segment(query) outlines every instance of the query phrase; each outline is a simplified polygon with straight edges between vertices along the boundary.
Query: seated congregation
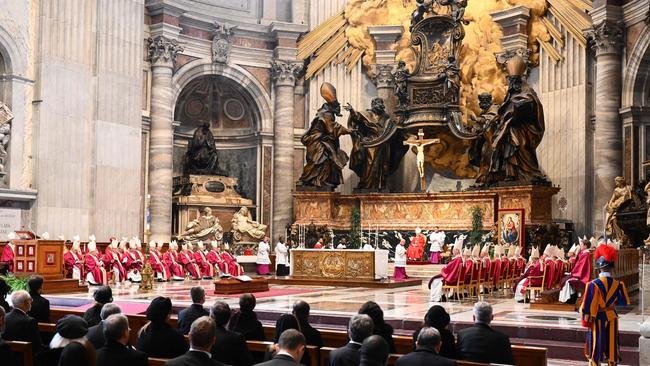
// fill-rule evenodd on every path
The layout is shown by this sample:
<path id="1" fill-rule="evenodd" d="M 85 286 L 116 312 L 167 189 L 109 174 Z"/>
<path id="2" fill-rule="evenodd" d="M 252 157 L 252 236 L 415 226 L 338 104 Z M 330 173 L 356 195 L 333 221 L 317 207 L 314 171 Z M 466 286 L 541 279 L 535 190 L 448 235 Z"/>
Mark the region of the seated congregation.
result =
<path id="1" fill-rule="evenodd" d="M 179 312 L 175 323 L 172 317 L 172 303 L 169 298 L 155 297 L 146 310 L 146 324 L 129 324 L 129 318 L 113 301 L 111 288 L 106 286 L 98 287 L 94 293 L 94 305 L 82 313 L 69 312 L 59 314 L 55 324 L 49 324 L 50 314 L 49 304 L 36 310 L 43 279 L 35 276 L 30 282 L 30 291 L 14 291 L 11 296 L 12 308 L 7 312 L 0 306 L 0 358 L 6 366 L 29 365 L 102 365 L 221 365 L 248 366 L 256 364 L 267 365 L 329 365 L 333 366 L 360 365 L 387 365 L 391 354 L 396 353 L 393 329 L 384 319 L 382 307 L 371 301 L 364 304 L 349 322 L 347 332 L 350 341 L 342 347 L 333 350 L 325 347 L 321 331 L 310 323 L 310 305 L 304 301 L 295 301 L 291 314 L 283 314 L 276 321 L 271 342 L 266 342 L 268 333 L 255 314 L 256 298 L 251 294 L 240 295 L 239 309 L 233 311 L 224 301 L 217 301 L 208 309 L 204 308 L 205 292 L 200 286 L 194 287 L 189 291 L 193 304 Z M 514 364 L 512 349 L 507 336 L 491 328 L 492 308 L 486 301 L 474 304 L 475 325 L 459 331 L 456 336 L 450 331 L 450 315 L 439 305 L 434 306 L 427 312 L 422 325 L 413 335 L 413 351 L 392 360 L 391 365 L 454 365 L 458 359 L 486 363 Z M 29 353 L 12 352 L 13 346 L 22 342 L 31 345 Z"/>

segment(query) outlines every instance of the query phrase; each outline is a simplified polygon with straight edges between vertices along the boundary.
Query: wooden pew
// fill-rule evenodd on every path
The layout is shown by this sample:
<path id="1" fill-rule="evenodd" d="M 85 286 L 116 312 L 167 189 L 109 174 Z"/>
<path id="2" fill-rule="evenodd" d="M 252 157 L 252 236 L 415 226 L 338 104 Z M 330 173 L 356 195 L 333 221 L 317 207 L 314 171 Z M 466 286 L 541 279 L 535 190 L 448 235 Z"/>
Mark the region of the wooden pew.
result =
<path id="1" fill-rule="evenodd" d="M 512 345 L 513 354 L 516 366 L 547 366 L 547 349 L 542 347 L 536 347 L 521 345 Z M 336 348 L 344 346 L 348 341 L 348 335 L 345 330 L 323 329 L 319 329 L 326 347 Z M 130 338 L 131 344 L 136 344 L 138 330 L 148 322 L 145 315 L 128 315 L 131 332 Z M 397 354 L 405 354 L 412 351 L 412 340 L 411 336 L 393 335 Z M 73 314 L 83 316 L 83 311 L 73 311 L 65 309 L 57 309 L 51 309 L 51 320 L 55 321 L 67 314 Z M 275 325 L 264 325 L 264 331 L 267 339 L 273 339 L 275 331 Z M 177 327 L 177 318 L 170 318 L 169 322 L 173 327 Z M 39 329 L 41 328 L 39 323 Z"/>
<path id="2" fill-rule="evenodd" d="M 18 354 L 18 353 L 22 354 L 23 366 L 33 366 L 33 361 L 32 346 L 31 342 L 13 341 L 7 341 L 6 343 L 8 344 L 13 352 Z"/>
<path id="3" fill-rule="evenodd" d="M 151 366 L 164 366 L 165 364 L 169 359 L 155 358 L 148 358 L 148 365 Z M 127 366 L 126 364 L 125 366 Z"/>

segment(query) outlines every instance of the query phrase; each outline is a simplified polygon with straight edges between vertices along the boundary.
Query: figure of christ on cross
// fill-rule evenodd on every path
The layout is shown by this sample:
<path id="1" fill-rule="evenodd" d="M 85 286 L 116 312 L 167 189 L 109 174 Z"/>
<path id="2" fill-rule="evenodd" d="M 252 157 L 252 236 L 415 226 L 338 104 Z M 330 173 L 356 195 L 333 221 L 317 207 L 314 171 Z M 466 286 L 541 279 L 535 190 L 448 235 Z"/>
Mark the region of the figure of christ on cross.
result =
<path id="1" fill-rule="evenodd" d="M 425 183 L 424 166 L 424 147 L 431 144 L 440 143 L 440 139 L 436 138 L 432 139 L 424 139 L 424 133 L 423 129 L 419 129 L 417 139 L 413 135 L 402 144 L 417 148 L 417 157 L 416 159 L 417 167 L 420 177 L 420 185 L 421 191 L 425 191 L 426 181 Z"/>

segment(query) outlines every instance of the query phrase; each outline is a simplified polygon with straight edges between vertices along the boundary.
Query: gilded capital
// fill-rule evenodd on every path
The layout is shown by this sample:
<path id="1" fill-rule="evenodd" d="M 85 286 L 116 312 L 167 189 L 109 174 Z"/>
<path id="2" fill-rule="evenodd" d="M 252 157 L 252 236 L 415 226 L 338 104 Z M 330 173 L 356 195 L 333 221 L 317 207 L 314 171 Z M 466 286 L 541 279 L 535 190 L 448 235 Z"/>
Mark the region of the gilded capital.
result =
<path id="1" fill-rule="evenodd" d="M 612 53 L 620 53 L 623 43 L 623 28 L 621 22 L 603 21 L 586 32 L 587 39 L 589 40 L 591 46 L 596 52 L 596 56 Z"/>
<path id="2" fill-rule="evenodd" d="M 391 64 L 374 64 L 373 67 L 374 75 L 371 79 L 377 88 L 393 88 L 394 82 L 394 74 L 395 66 Z"/>
<path id="3" fill-rule="evenodd" d="M 157 36 L 155 37 L 148 38 L 148 55 L 149 61 L 153 64 L 163 64 L 168 63 L 172 64 L 176 59 L 177 54 L 183 52 L 183 48 L 176 39 L 170 39 L 164 36 Z"/>
<path id="4" fill-rule="evenodd" d="M 276 86 L 294 86 L 296 79 L 301 73 L 303 69 L 303 64 L 299 62 L 295 62 L 280 60 L 274 60 L 271 64 L 271 73 L 273 81 Z"/>

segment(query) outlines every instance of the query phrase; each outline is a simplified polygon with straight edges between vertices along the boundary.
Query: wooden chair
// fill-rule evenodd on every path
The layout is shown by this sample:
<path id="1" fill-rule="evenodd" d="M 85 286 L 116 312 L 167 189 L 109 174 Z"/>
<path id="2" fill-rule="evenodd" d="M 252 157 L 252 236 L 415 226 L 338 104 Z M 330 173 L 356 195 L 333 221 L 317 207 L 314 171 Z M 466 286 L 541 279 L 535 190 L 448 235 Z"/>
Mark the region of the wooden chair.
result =
<path id="1" fill-rule="evenodd" d="M 465 281 L 465 275 L 464 270 L 465 266 L 463 262 L 463 265 L 459 266 L 458 270 L 458 279 L 455 284 L 449 285 L 443 283 L 442 290 L 445 296 L 449 299 L 449 290 L 456 290 L 456 295 L 460 303 L 464 297 L 464 291 L 466 290 Z"/>
<path id="2" fill-rule="evenodd" d="M 13 352 L 18 354 L 22 354 L 23 366 L 33 366 L 33 351 L 31 342 L 13 341 L 7 341 L 7 343 Z"/>
<path id="3" fill-rule="evenodd" d="M 547 263 L 542 263 L 543 272 L 541 276 L 528 276 L 529 282 L 527 289 L 528 296 L 528 300 L 532 302 L 536 298 L 537 294 L 541 293 L 541 292 L 546 290 L 546 276 L 548 272 L 548 267 Z M 541 284 L 538 286 L 532 286 L 532 279 L 541 279 Z"/>
<path id="4" fill-rule="evenodd" d="M 480 291 L 480 282 L 481 284 L 483 262 L 480 260 L 475 260 L 471 268 L 471 275 L 470 280 L 467 286 L 468 296 L 471 298 L 476 297 L 477 299 Z"/>

